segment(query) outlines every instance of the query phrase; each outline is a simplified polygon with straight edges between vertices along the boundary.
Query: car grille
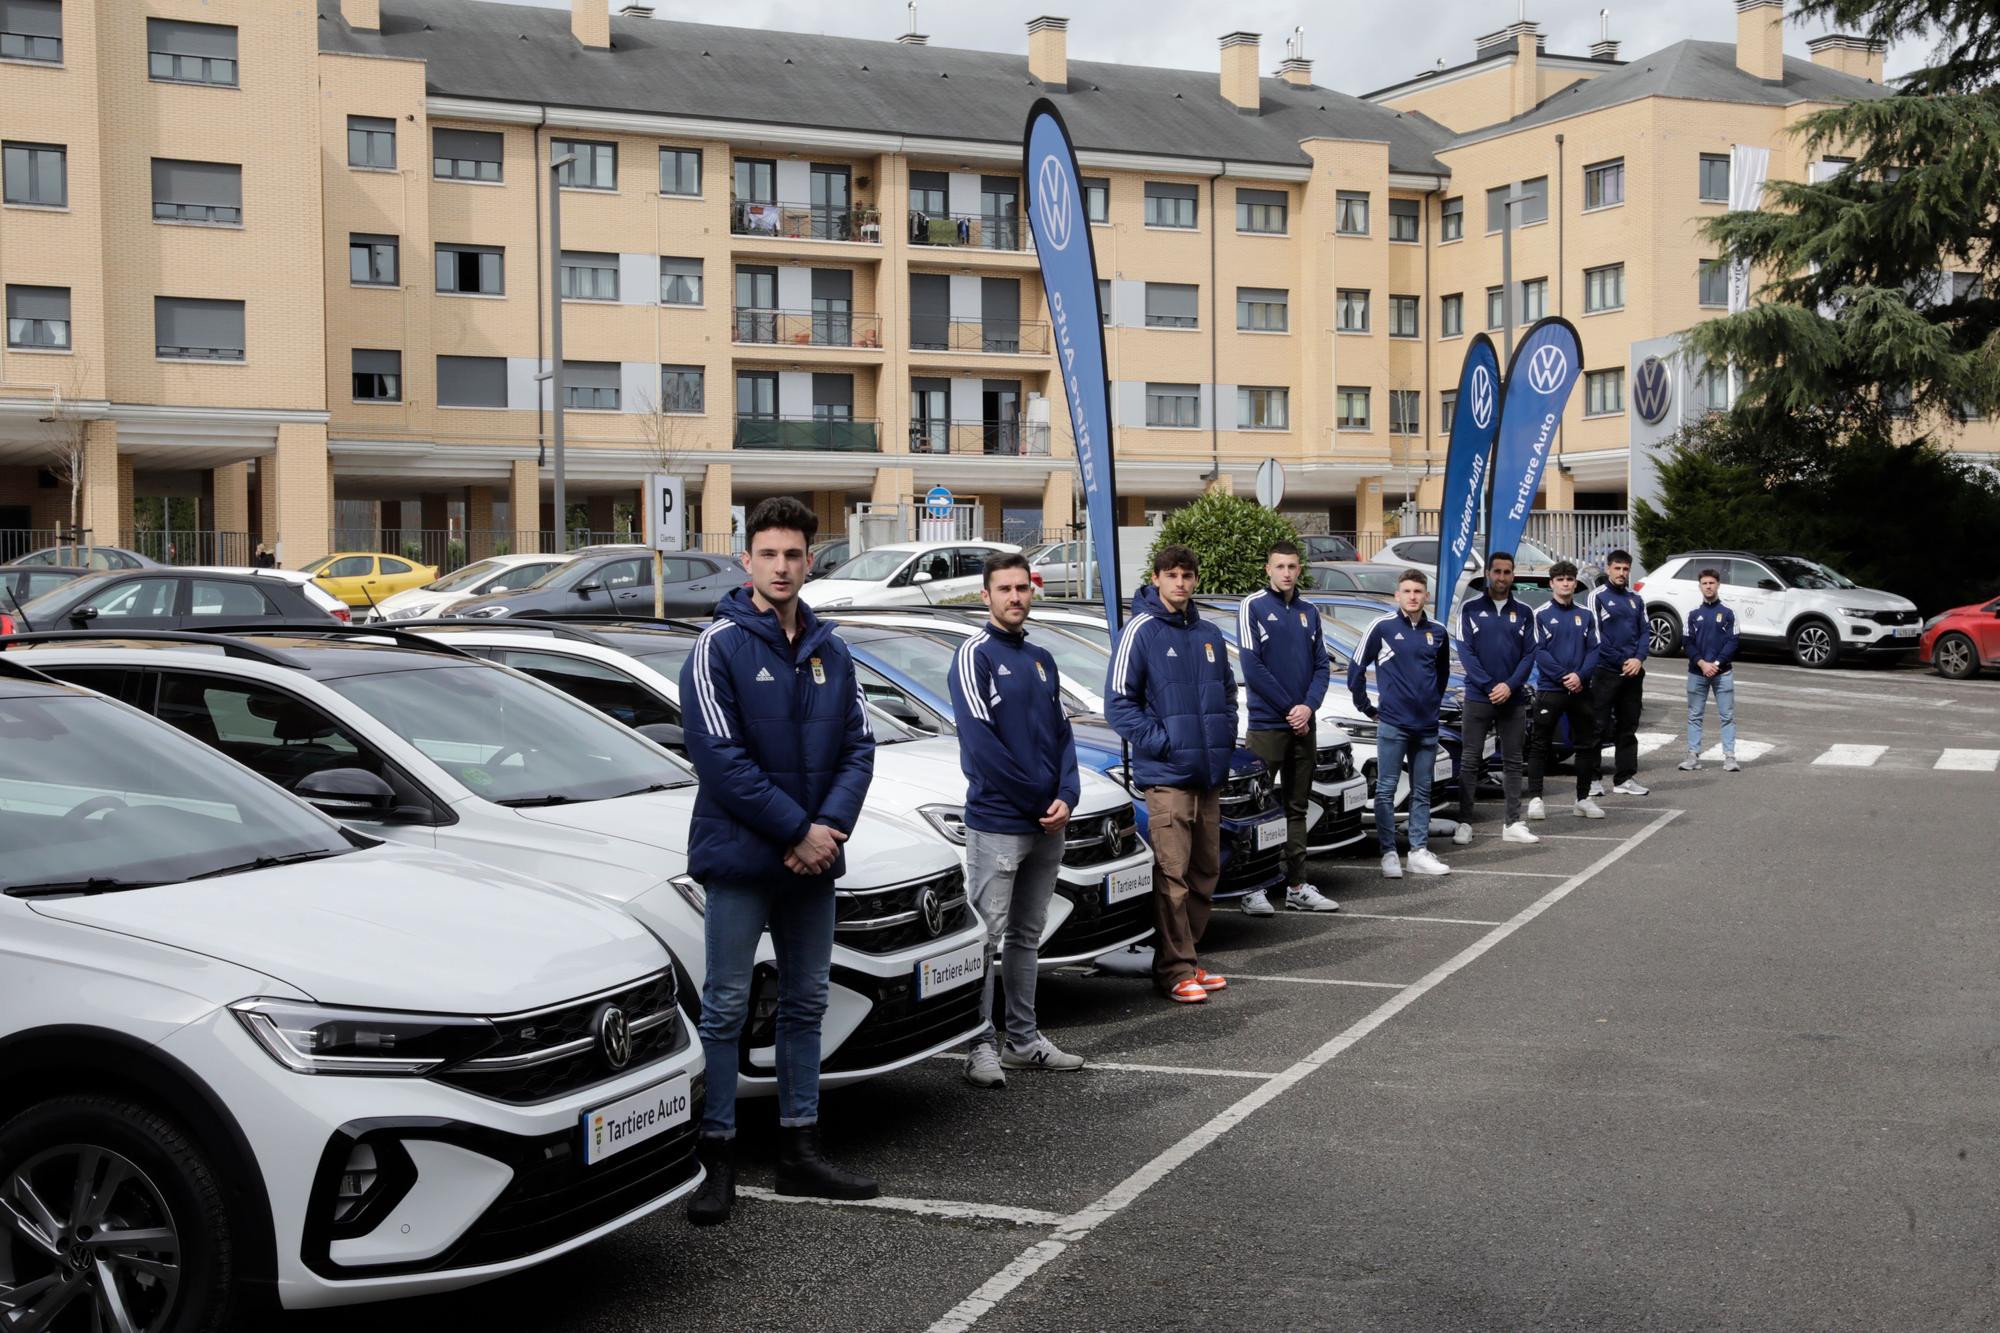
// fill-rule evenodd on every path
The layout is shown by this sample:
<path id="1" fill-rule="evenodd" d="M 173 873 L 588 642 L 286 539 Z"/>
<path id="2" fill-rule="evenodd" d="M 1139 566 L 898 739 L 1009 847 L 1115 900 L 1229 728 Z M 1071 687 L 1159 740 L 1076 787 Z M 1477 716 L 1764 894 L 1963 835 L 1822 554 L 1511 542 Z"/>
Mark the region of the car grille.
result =
<path id="1" fill-rule="evenodd" d="M 832 980 L 871 999 L 873 1005 L 861 1025 L 822 1064 L 828 1073 L 875 1068 L 903 1061 L 968 1033 L 979 1023 L 982 985 L 968 984 L 920 1002 L 917 998 L 914 965 L 895 978 L 881 978 L 837 969 Z M 768 1071 L 750 1069 L 746 1061 L 743 1072 L 768 1076 Z"/>
<path id="2" fill-rule="evenodd" d="M 1321 783 L 1344 781 L 1353 777 L 1355 771 L 1351 744 L 1342 743 L 1336 745 L 1321 747 L 1317 751 L 1314 780 Z"/>
<path id="3" fill-rule="evenodd" d="M 1362 808 L 1343 812 L 1335 801 L 1324 804 L 1318 818 L 1308 827 L 1307 842 L 1309 847 L 1324 847 L 1344 844 L 1359 836 L 1362 830 Z"/>
<path id="4" fill-rule="evenodd" d="M 679 1005 L 676 971 L 668 969 L 619 989 L 546 1009 L 494 1019 L 501 1041 L 478 1058 L 455 1065 L 434 1076 L 439 1081 L 492 1100 L 521 1104 L 545 1101 L 616 1077 L 685 1049 L 690 1038 Z M 605 1006 L 616 1006 L 626 1014 L 632 1052 L 623 1069 L 612 1069 L 600 1049 L 595 1033 L 596 1016 Z"/>
<path id="5" fill-rule="evenodd" d="M 1907 611 L 1879 611 L 1868 614 L 1865 618 L 1875 623 L 1887 626 L 1912 625 L 1920 623 L 1921 617 L 1918 611 L 1911 610 Z"/>
<path id="6" fill-rule="evenodd" d="M 962 869 L 956 867 L 939 875 L 879 889 L 837 891 L 835 939 L 849 947 L 871 954 L 889 953 L 916 946 L 959 931 L 972 921 Z"/>
<path id="7" fill-rule="evenodd" d="M 1260 763 L 1254 771 L 1229 778 L 1222 789 L 1219 798 L 1221 816 L 1226 819 L 1248 819 L 1276 806 L 1277 802 L 1272 783 L 1267 772 Z"/>
<path id="8" fill-rule="evenodd" d="M 1057 890 L 1074 905 L 1072 913 L 1041 947 L 1040 954 L 1045 958 L 1065 958 L 1096 955 L 1132 939 L 1153 927 L 1153 898 L 1148 892 L 1108 907 L 1103 906 L 1103 885 L 1084 888 L 1059 883 Z"/>
<path id="9" fill-rule="evenodd" d="M 1283 844 L 1259 851 L 1257 847 L 1254 829 L 1246 829 L 1233 836 L 1231 856 L 1222 871 L 1216 890 L 1217 895 L 1229 895 L 1267 886 L 1283 878 Z"/>
<path id="10" fill-rule="evenodd" d="M 1131 856 L 1139 850 L 1140 842 L 1135 811 L 1129 802 L 1110 814 L 1071 820 L 1066 828 L 1063 864 L 1070 867 L 1085 867 L 1107 863 Z"/>

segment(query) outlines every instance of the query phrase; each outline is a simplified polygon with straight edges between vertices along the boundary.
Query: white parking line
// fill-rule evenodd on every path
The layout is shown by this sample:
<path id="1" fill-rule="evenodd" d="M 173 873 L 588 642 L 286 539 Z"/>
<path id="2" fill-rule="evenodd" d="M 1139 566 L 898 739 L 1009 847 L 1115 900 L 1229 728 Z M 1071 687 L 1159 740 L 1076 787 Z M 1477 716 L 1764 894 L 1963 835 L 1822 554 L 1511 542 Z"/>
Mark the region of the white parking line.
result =
<path id="1" fill-rule="evenodd" d="M 1101 1061 L 1092 1056 L 1085 1067 L 1089 1070 L 1246 1079 L 1266 1079 L 1276 1076 L 1268 1071 L 1260 1071 L 1107 1061 Z M 944 1052 L 933 1055 L 931 1059 L 963 1063 L 965 1056 L 960 1052 Z M 1358 985 L 1372 985 L 1384 983 L 1344 983 Z M 1240 975 L 1232 972 L 1231 978 Z"/>
<path id="2" fill-rule="evenodd" d="M 1052 1236 L 1033 1244 L 933 1324 L 929 1333 L 965 1333 L 1025 1282 L 1104 1223 L 1118 1215 L 1178 1167 L 1215 1142 L 1251 1115 L 1376 1030 L 1427 993 L 1636 848 L 1682 812 L 1671 808 L 1582 871 L 1555 887 L 1503 924 L 1498 925 L 1430 973 L 1393 996 L 1307 1056 L 1264 1083 L 1168 1148 L 1092 1203 L 1061 1221 Z"/>
<path id="3" fill-rule="evenodd" d="M 1336 979 L 1248 974 L 1232 971 L 1227 974 L 1232 980 L 1243 980 L 1297 984 L 1340 986 L 1401 990 L 1408 983 L 1394 983 Z"/>
<path id="4" fill-rule="evenodd" d="M 1558 840 L 1572 840 L 1618 842 L 1624 839 L 1610 835 L 1582 835 L 1576 834 L 1566 835 L 1543 833 L 1539 835 L 1541 841 Z"/>
<path id="5" fill-rule="evenodd" d="M 1886 752 L 1888 747 L 1880 745 L 1846 744 L 1834 744 L 1812 761 L 1812 766 L 1839 767 L 1872 767 Z"/>
<path id="6" fill-rule="evenodd" d="M 737 1185 L 737 1194 L 768 1202 L 863 1208 L 906 1213 L 960 1220 L 996 1221 L 1029 1226 L 1057 1226 L 1064 1220 L 1064 1215 L 1049 1211 L 1011 1206 L 955 1201 L 886 1197 L 863 1200 L 836 1200 L 784 1195 L 764 1187 Z"/>
<path id="7" fill-rule="evenodd" d="M 1497 921 L 1453 918 L 1423 915 L 1402 915 L 1356 912 L 1344 910 L 1339 914 L 1342 918 L 1416 922 L 1473 926 L 1496 926 L 1503 923 Z"/>
<path id="8" fill-rule="evenodd" d="M 1564 879 L 1568 876 L 1554 872 L 1535 872 L 1489 869 L 1475 869 L 1462 867 L 1454 867 L 1453 874 Z"/>
<path id="9" fill-rule="evenodd" d="M 1933 767 L 1938 770 L 1957 771 L 1992 772 L 2000 769 L 2000 750 L 1982 749 L 1945 748 Z"/>

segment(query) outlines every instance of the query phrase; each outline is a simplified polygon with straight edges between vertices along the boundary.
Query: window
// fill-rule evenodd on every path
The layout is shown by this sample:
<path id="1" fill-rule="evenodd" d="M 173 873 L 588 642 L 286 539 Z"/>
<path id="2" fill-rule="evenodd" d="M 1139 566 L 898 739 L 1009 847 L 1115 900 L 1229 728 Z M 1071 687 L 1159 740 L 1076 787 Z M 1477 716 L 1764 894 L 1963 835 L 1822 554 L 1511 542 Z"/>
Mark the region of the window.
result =
<path id="1" fill-rule="evenodd" d="M 1418 243 L 1420 235 L 1421 203 L 1415 200 L 1391 199 L 1388 204 L 1390 225 L 1389 241 L 1403 243 Z"/>
<path id="2" fill-rule="evenodd" d="M 1524 226 L 1546 221 L 1548 216 L 1548 178 L 1544 176 L 1520 182 L 1521 196 L 1515 207 L 1514 226 Z M 1487 191 L 1487 232 L 1492 233 L 1502 230 L 1504 212 L 1511 187 L 1503 186 Z"/>
<path id="3" fill-rule="evenodd" d="M 0 177 L 4 177 L 4 203 L 50 207 L 67 207 L 66 148 L 62 146 L 8 142 L 0 150 Z"/>
<path id="4" fill-rule="evenodd" d="M 1455 421 L 1458 394 L 1456 390 L 1447 390 L 1440 393 L 1440 434 L 1447 435 L 1452 431 Z"/>
<path id="5" fill-rule="evenodd" d="M 1699 159 L 1699 199 L 1703 202 L 1727 203 L 1730 197 L 1730 159 L 1728 155 L 1702 154 Z"/>
<path id="6" fill-rule="evenodd" d="M 1529 325 L 1547 315 L 1547 278 L 1523 280 L 1520 286 L 1520 312 L 1522 325 Z"/>
<path id="7" fill-rule="evenodd" d="M 392 236 L 361 234 L 350 234 L 350 282 L 355 285 L 392 286 L 399 285 L 399 240 Z"/>
<path id="8" fill-rule="evenodd" d="M 853 417 L 853 375 L 841 373 L 813 373 L 812 378 L 812 415 L 815 420 L 832 421 L 851 421 Z"/>
<path id="9" fill-rule="evenodd" d="M 668 195 L 697 196 L 701 194 L 702 155 L 699 150 L 662 148 L 660 152 L 660 193 Z"/>
<path id="10" fill-rule="evenodd" d="M 152 80 L 237 87 L 237 29 L 233 26 L 151 18 L 147 20 L 149 75 Z"/>
<path id="11" fill-rule="evenodd" d="M 76 610 L 95 610 L 99 618 L 108 619 L 167 618 L 174 615 L 180 584 L 179 579 L 152 577 L 117 583 L 85 601 Z"/>
<path id="12" fill-rule="evenodd" d="M 1148 383 L 1146 387 L 1146 426 L 1151 427 L 1195 428 L 1200 425 L 1200 403 L 1198 386 L 1190 384 L 1160 384 Z"/>
<path id="13" fill-rule="evenodd" d="M 1144 186 L 1145 210 L 1145 226 L 1185 229 L 1197 228 L 1197 187 L 1193 185 L 1156 182 L 1146 182 Z"/>
<path id="14" fill-rule="evenodd" d="M 610 411 L 619 410 L 621 363 L 615 362 L 564 360 L 565 405 L 572 409 Z"/>
<path id="15" fill-rule="evenodd" d="M 1339 332 L 1358 333 L 1368 332 L 1370 326 L 1369 311 L 1370 294 L 1367 290 L 1349 289 L 1340 289 L 1337 295 L 1338 314 L 1337 327 Z"/>
<path id="16" fill-rule="evenodd" d="M 1415 338 L 1419 336 L 1419 297 L 1392 295 L 1390 299 L 1391 323 L 1389 333 L 1391 337 L 1406 338 Z"/>
<path id="17" fill-rule="evenodd" d="M 507 405 L 507 371 L 505 357 L 439 356 L 437 360 L 437 404 L 441 407 L 471 407 L 504 409 Z"/>
<path id="18" fill-rule="evenodd" d="M 154 220 L 240 226 L 242 220 L 242 166 L 234 164 L 185 161 L 155 158 L 151 163 Z"/>
<path id="19" fill-rule="evenodd" d="M 1237 229 L 1240 233 L 1284 235 L 1287 231 L 1288 209 L 1288 196 L 1286 192 L 1260 189 L 1239 188 L 1236 193 Z"/>
<path id="20" fill-rule="evenodd" d="M 1106 326 L 1112 324 L 1113 312 L 1113 288 L 1110 280 L 1096 279 L 1098 301 L 1100 308 L 1100 324 Z"/>
<path id="21" fill-rule="evenodd" d="M 778 382 L 776 372 L 738 371 L 736 381 L 737 413 L 739 417 L 762 419 L 775 419 L 778 415 Z"/>
<path id="22" fill-rule="evenodd" d="M 1506 321 L 1504 287 L 1489 287 L 1486 292 L 1487 302 L 1487 330 L 1502 329 Z"/>
<path id="23" fill-rule="evenodd" d="M 1462 239 L 1464 220 L 1464 201 L 1462 197 L 1443 199 L 1440 208 L 1440 242 L 1450 242 Z"/>
<path id="24" fill-rule="evenodd" d="M 1622 158 L 1588 165 L 1584 169 L 1584 210 L 1589 210 L 1614 206 L 1624 203 L 1624 164 Z"/>
<path id="25" fill-rule="evenodd" d="M 436 290 L 441 293 L 456 294 L 502 295 L 504 291 L 504 250 L 497 248 L 439 244 L 436 249 Z"/>
<path id="26" fill-rule="evenodd" d="M 555 139 L 551 142 L 550 158 L 551 164 L 567 154 L 575 159 L 557 169 L 558 184 L 563 188 L 590 189 L 610 191 L 617 189 L 617 152 L 615 144 Z"/>
<path id="27" fill-rule="evenodd" d="M 1093 224 L 1109 224 L 1109 212 L 1110 180 L 1106 178 L 1084 177 L 1082 183 L 1087 221 Z M 943 212 L 942 207 L 932 211 Z"/>
<path id="28" fill-rule="evenodd" d="M 358 402 L 401 402 L 401 352 L 396 350 L 357 349 L 352 351 L 352 398 Z"/>
<path id="29" fill-rule="evenodd" d="M 1509 187 L 1502 186 L 1487 190 L 1487 229 L 1488 234 L 1500 231 L 1503 225 L 1504 213 L 1509 192 Z"/>
<path id="30" fill-rule="evenodd" d="M 499 183 L 503 178 L 504 135 L 499 132 L 433 128 L 433 169 L 435 179 Z"/>
<path id="31" fill-rule="evenodd" d="M 1911 386 L 1905 384 L 1888 387 L 1884 392 L 1887 414 L 1893 418 L 1911 418 L 1914 414 L 1914 398 Z"/>
<path id="32" fill-rule="evenodd" d="M 1416 390 L 1391 390 L 1389 394 L 1390 418 L 1390 434 L 1395 435 L 1413 435 L 1421 433 L 1421 392 Z"/>
<path id="33" fill-rule="evenodd" d="M 746 203 L 775 203 L 775 160 L 765 159 L 735 158 L 733 165 L 735 200 Z"/>
<path id="34" fill-rule="evenodd" d="M 1727 307 L 1729 300 L 1729 277 L 1727 264 L 1722 260 L 1705 259 L 1698 261 L 1698 303 L 1705 307 Z"/>
<path id="35" fill-rule="evenodd" d="M 1464 332 L 1463 307 L 1463 293 L 1444 295 L 1440 300 L 1439 325 L 1441 337 L 1452 337 L 1461 336 Z"/>
<path id="36" fill-rule="evenodd" d="M 699 306 L 703 304 L 703 260 L 699 258 L 669 257 L 664 255 L 661 260 L 660 303 L 667 305 Z"/>
<path id="37" fill-rule="evenodd" d="M 156 355 L 166 359 L 237 361 L 245 360 L 245 307 L 242 301 L 156 296 L 155 301 Z"/>
<path id="38" fill-rule="evenodd" d="M 1241 330 L 1268 332 L 1284 332 L 1288 330 L 1288 292 L 1280 289 L 1237 288 L 1237 327 Z"/>
<path id="39" fill-rule="evenodd" d="M 1585 269 L 1585 313 L 1622 308 L 1625 304 L 1624 287 L 1624 268 L 1623 263 Z"/>
<path id="40" fill-rule="evenodd" d="M 580 252 L 564 250 L 561 256 L 561 293 L 564 300 L 578 300 L 615 301 L 619 299 L 619 263 L 617 254 L 596 252 Z"/>
<path id="41" fill-rule="evenodd" d="M 0 0 L 0 58 L 37 61 L 60 64 L 62 60 L 62 26 L 59 0 Z"/>
<path id="42" fill-rule="evenodd" d="M 260 589 L 246 582 L 218 580 L 193 580 L 190 585 L 189 613 L 196 616 L 248 617 L 257 618 L 279 615 L 277 609 Z"/>
<path id="43" fill-rule="evenodd" d="M 1606 370 L 1587 372 L 1585 376 L 1585 416 L 1618 414 L 1624 412 L 1624 368 Z"/>
<path id="44" fill-rule="evenodd" d="M 702 366 L 682 365 L 666 365 L 661 367 L 661 412 L 699 414 L 705 412 L 705 370 Z"/>
<path id="45" fill-rule="evenodd" d="M 1239 387 L 1237 393 L 1237 425 L 1240 430 L 1285 430 L 1289 428 L 1289 390 L 1283 387 Z"/>
<path id="46" fill-rule="evenodd" d="M 1145 322 L 1148 327 L 1165 328 L 1194 328 L 1198 326 L 1198 286 L 1185 284 L 1145 283 Z"/>
<path id="47" fill-rule="evenodd" d="M 5 309 L 7 324 L 7 345 L 12 348 L 67 350 L 71 347 L 71 295 L 68 287 L 8 285 L 5 290 Z"/>
<path id="48" fill-rule="evenodd" d="M 1369 230 L 1369 197 L 1367 193 L 1343 192 L 1336 194 L 1336 229 L 1339 234 L 1350 235 L 1366 235 Z"/>
<path id="49" fill-rule="evenodd" d="M 1696 377 L 1696 400 L 1710 413 L 1726 411 L 1729 407 L 1732 399 L 1729 373 L 1727 367 L 1705 367 Z"/>
<path id="50" fill-rule="evenodd" d="M 1341 386 L 1337 390 L 1337 429 L 1364 431 L 1370 429 L 1370 390 L 1364 387 Z"/>
<path id="51" fill-rule="evenodd" d="M 348 162 L 350 167 L 369 169 L 392 170 L 396 167 L 396 128 L 393 119 L 349 115 L 347 124 Z"/>

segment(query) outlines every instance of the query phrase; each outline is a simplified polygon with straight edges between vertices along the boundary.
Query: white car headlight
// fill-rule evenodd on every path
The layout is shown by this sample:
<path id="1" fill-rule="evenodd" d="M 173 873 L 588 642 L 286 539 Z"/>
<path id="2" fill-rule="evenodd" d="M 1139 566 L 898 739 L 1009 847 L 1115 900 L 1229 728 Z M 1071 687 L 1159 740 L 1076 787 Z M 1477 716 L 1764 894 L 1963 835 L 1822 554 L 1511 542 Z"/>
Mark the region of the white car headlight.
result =
<path id="1" fill-rule="evenodd" d="M 957 845 L 965 845 L 967 841 L 963 806 L 939 804 L 920 807 L 919 813 L 933 828 L 949 841 Z"/>
<path id="2" fill-rule="evenodd" d="M 1839 608 L 1839 613 L 1847 617 L 1866 620 L 1871 619 L 1875 613 L 1872 608 Z"/>
<path id="3" fill-rule="evenodd" d="M 824 610 L 851 607 L 854 600 L 850 597 L 830 599 L 820 603 L 816 609 Z"/>
<path id="4" fill-rule="evenodd" d="M 706 900 L 704 887 L 687 875 L 672 877 L 669 883 L 697 914 L 705 915 Z"/>
<path id="5" fill-rule="evenodd" d="M 231 1011 L 255 1040 L 282 1066 L 303 1074 L 417 1076 L 473 1057 L 497 1042 L 497 1032 L 488 1020 L 448 1015 L 410 1014 L 358 1009 L 344 1009 L 274 999 L 250 998 L 231 1005 Z"/>

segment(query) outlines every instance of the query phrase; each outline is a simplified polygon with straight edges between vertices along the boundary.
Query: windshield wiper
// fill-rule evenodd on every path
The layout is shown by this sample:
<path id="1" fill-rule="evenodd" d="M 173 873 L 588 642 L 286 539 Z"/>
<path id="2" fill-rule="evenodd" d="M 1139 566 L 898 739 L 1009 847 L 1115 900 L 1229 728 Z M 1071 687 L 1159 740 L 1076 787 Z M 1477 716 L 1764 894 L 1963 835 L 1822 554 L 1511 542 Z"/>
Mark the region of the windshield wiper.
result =
<path id="1" fill-rule="evenodd" d="M 69 881 L 59 881 L 13 886 L 4 891 L 7 896 L 19 898 L 35 898 L 47 896 L 90 895 L 157 887 L 163 881 L 147 881 L 125 880 L 109 877 L 91 877 Z"/>
<path id="2" fill-rule="evenodd" d="M 188 877 L 191 881 L 300 863 L 347 854 L 339 849 L 315 849 L 295 853 L 261 856 L 244 863 L 222 867 Z"/>
<path id="3" fill-rule="evenodd" d="M 543 795 L 512 798 L 500 800 L 494 803 L 505 807 L 518 808 L 553 806 L 579 802 L 580 798 L 557 793 Z"/>
<path id="4" fill-rule="evenodd" d="M 661 792 L 687 786 L 694 785 L 692 779 L 669 783 L 655 783 L 597 799 L 620 799 L 637 795 Z"/>

